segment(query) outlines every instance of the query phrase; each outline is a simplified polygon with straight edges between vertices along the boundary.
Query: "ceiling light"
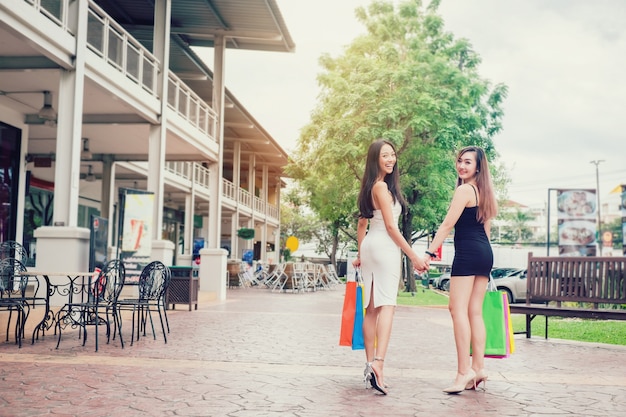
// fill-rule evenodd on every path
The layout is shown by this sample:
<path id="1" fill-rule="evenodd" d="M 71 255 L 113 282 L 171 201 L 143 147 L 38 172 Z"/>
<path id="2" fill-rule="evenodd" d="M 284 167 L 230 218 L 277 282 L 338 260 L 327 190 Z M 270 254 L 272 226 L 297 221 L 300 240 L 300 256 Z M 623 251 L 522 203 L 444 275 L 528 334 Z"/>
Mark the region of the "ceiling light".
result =
<path id="1" fill-rule="evenodd" d="M 92 169 L 92 165 L 89 165 L 88 168 L 88 172 L 85 178 L 85 181 L 89 182 L 93 182 L 96 180 L 96 176 L 93 174 Z"/>
<path id="2" fill-rule="evenodd" d="M 83 147 L 81 153 L 81 160 L 91 160 L 93 156 L 89 148 L 89 139 L 87 138 L 83 138 Z"/>
<path id="3" fill-rule="evenodd" d="M 38 114 L 39 118 L 44 120 L 46 125 L 52 126 L 56 125 L 57 113 L 52 106 L 52 93 L 49 91 L 44 91 L 44 105 L 40 110 Z"/>

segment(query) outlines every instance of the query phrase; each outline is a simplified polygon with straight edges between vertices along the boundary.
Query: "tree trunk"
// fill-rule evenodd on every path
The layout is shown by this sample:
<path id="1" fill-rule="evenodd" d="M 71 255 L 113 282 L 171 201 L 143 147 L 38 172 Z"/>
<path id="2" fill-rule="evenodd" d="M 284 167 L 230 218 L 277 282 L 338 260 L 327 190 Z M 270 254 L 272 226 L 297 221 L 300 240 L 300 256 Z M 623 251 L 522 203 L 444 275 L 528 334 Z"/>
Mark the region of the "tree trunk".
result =
<path id="1" fill-rule="evenodd" d="M 416 285 L 414 277 L 412 261 L 406 256 L 403 256 L 404 264 L 403 273 L 403 277 L 405 280 L 406 285 L 405 285 L 407 292 L 416 292 Z M 402 233 L 405 239 L 412 245 L 412 220 L 413 216 L 409 209 L 402 217 Z"/>

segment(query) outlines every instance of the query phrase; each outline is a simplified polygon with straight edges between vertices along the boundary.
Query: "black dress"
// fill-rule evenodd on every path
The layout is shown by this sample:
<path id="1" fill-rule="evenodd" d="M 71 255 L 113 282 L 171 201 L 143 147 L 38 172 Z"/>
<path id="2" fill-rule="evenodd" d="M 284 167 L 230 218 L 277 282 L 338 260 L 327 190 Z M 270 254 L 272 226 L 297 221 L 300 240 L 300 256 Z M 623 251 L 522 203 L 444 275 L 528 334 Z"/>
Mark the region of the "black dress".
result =
<path id="1" fill-rule="evenodd" d="M 465 208 L 455 225 L 454 243 L 455 251 L 451 272 L 451 276 L 468 276 L 472 275 L 489 276 L 491 270 L 493 265 L 493 252 L 483 224 L 477 220 L 477 214 L 478 206 Z"/>

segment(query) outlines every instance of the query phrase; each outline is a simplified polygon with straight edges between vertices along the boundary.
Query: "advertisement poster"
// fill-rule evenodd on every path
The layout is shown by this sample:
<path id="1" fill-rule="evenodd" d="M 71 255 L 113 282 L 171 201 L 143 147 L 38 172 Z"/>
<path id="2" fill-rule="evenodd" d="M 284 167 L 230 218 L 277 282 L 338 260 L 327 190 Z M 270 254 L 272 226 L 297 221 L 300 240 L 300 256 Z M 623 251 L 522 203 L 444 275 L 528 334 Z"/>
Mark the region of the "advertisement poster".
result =
<path id="1" fill-rule="evenodd" d="M 564 256 L 595 256 L 597 251 L 596 239 L 597 223 L 596 225 L 597 211 L 596 190 L 574 189 L 567 190 L 557 190 L 557 203 L 558 235 L 559 255 Z"/>
<path id="2" fill-rule="evenodd" d="M 120 218 L 119 241 L 118 248 L 121 252 L 119 257 L 124 263 L 126 274 L 125 283 L 134 283 L 138 282 L 139 277 L 144 266 L 150 262 L 151 253 L 154 201 L 154 193 L 138 190 L 124 189 L 120 191 L 120 204 L 122 208 Z"/>

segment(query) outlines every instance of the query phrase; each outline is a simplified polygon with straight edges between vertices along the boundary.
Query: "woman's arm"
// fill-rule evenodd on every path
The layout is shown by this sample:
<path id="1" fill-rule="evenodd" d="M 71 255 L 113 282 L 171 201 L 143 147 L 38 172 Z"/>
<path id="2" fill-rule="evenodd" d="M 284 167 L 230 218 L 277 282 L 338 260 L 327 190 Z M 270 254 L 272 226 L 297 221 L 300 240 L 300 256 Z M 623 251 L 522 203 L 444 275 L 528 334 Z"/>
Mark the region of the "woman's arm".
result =
<path id="1" fill-rule="evenodd" d="M 399 230 L 394 218 L 392 209 L 393 205 L 393 199 L 385 182 L 379 181 L 374 185 L 372 190 L 374 207 L 378 207 L 381 211 L 386 230 L 389 235 L 394 242 L 409 258 L 413 264 L 414 268 L 419 271 L 427 269 L 427 263 L 417 255 L 410 245 L 406 240 Z"/>
<path id="2" fill-rule="evenodd" d="M 471 202 L 473 203 L 475 197 L 471 186 L 465 184 L 456 188 L 450 206 L 446 215 L 429 246 L 428 251 L 433 253 L 442 245 L 444 240 L 451 232 L 466 206 Z"/>
<path id="3" fill-rule="evenodd" d="M 360 266 L 360 252 L 361 244 L 365 236 L 367 231 L 368 219 L 360 217 L 358 220 L 357 229 L 357 235 L 358 253 L 357 258 L 353 262 L 353 266 L 357 267 Z"/>

